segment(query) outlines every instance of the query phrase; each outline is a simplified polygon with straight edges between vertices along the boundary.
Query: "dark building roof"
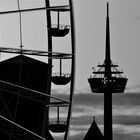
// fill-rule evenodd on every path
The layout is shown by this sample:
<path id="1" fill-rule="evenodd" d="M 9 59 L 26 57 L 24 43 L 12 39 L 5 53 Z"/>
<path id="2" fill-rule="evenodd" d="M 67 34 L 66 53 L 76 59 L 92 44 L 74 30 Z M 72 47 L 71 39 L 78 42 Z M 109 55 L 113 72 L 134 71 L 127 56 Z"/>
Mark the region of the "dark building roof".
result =
<path id="1" fill-rule="evenodd" d="M 5 60 L 1 62 L 0 63 L 0 80 L 1 80 L 15 84 L 30 88 L 36 90 L 43 92 L 46 92 L 47 82 L 47 76 L 48 68 L 48 64 L 45 63 L 35 59 L 22 55 L 18 55 L 18 56 Z"/>
<path id="2" fill-rule="evenodd" d="M 17 56 L 0 62 L 0 80 L 4 81 L 18 85 L 25 87 L 42 92 L 47 94 L 46 92 L 47 84 L 48 64 L 32 58 L 23 55 L 19 55 Z M 13 121 L 13 120 L 20 125 L 30 130 L 39 135 L 41 135 L 42 128 L 43 122 L 44 117 L 45 105 L 37 102 L 33 100 L 26 98 L 23 97 L 17 94 L 21 91 L 19 91 L 18 90 L 16 94 L 12 94 L 12 93 L 9 88 L 9 91 L 5 90 L 4 86 L 0 88 L 0 115 L 1 115 L 10 120 Z M 3 137 L 3 139 L 7 139 L 8 135 L 4 133 L 3 134 L 0 126 L 0 137 Z M 47 129 L 46 132 L 51 138 L 51 135 Z M 38 97 L 39 96 L 35 94 L 34 96 Z M 46 99 L 43 100 L 47 103 Z M 13 137 L 11 140 L 15 140 Z"/>
<path id="3" fill-rule="evenodd" d="M 94 120 L 89 129 L 83 140 L 104 140 L 104 138 L 102 134 L 95 121 L 96 120 Z"/>

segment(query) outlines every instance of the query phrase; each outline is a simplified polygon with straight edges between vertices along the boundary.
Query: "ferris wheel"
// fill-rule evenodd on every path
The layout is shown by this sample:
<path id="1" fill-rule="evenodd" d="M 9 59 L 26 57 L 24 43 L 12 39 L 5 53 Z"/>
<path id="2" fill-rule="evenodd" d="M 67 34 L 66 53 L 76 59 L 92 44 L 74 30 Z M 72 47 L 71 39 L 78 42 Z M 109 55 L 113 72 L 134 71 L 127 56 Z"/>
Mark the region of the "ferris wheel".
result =
<path id="1" fill-rule="evenodd" d="M 10 11 L 0 11 L 0 15 L 12 14 L 17 13 L 19 17 L 20 29 L 20 44 L 19 48 L 4 47 L 0 47 L 0 53 L 17 54 L 12 58 L 0 61 L 0 74 L 1 72 L 0 81 L 0 137 L 9 140 L 25 140 L 29 139 L 40 140 L 53 140 L 55 139 L 53 135 L 60 133 L 63 135 L 63 139 L 67 140 L 69 132 L 70 120 L 71 120 L 72 104 L 74 90 L 75 70 L 75 29 L 74 25 L 73 4 L 72 0 L 67 0 L 66 5 L 52 5 L 51 0 L 45 0 L 45 6 L 41 7 L 25 9 L 21 9 L 20 0 L 17 0 L 18 9 Z M 22 39 L 22 13 L 27 12 L 44 10 L 46 14 L 47 28 L 46 27 L 47 32 L 48 50 L 46 51 L 39 50 L 24 49 L 24 43 Z M 53 42 L 58 38 L 63 41 L 68 36 L 69 40 L 70 40 L 68 45 L 70 52 L 64 52 L 58 47 L 57 51 L 55 51 Z M 68 98 L 66 99 L 62 97 L 60 98 L 53 95 L 52 94 L 53 89 L 52 84 L 58 86 L 61 88 L 69 87 Z M 61 23 L 60 15 L 64 15 L 62 14 L 67 13 L 69 19 L 66 25 Z M 69 72 L 63 72 L 65 63 L 62 62 L 69 60 L 70 69 Z M 34 56 L 47 57 L 48 60 L 47 63 L 40 60 L 37 60 L 29 56 Z M 57 16 L 56 23 L 53 23 L 52 13 L 55 13 Z M 65 117 L 62 117 L 61 112 L 62 107 L 66 109 Z M 57 115 L 51 119 L 51 109 Z M 58 64 L 53 66 L 53 61 L 58 60 Z M 59 66 L 59 71 L 55 73 L 54 69 Z"/>

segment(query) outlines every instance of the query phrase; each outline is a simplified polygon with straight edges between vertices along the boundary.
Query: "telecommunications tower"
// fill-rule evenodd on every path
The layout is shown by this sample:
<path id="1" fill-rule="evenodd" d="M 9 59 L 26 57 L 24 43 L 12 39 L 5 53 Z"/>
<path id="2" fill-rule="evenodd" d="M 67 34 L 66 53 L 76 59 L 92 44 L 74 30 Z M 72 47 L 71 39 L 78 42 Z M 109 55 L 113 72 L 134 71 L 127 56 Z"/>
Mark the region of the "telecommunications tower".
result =
<path id="1" fill-rule="evenodd" d="M 94 93 L 104 93 L 104 139 L 107 140 L 112 140 L 113 138 L 112 119 L 112 93 L 123 93 L 125 89 L 128 78 L 122 76 L 123 71 L 120 71 L 117 69 L 118 65 L 113 63 L 111 59 L 110 48 L 110 38 L 109 13 L 109 3 L 107 3 L 107 9 L 106 26 L 106 38 L 105 55 L 105 59 L 103 63 L 104 64 L 98 64 L 97 67 L 99 67 L 98 71 L 93 70 L 93 76 L 91 76 L 88 80 L 89 83 L 92 91 Z"/>

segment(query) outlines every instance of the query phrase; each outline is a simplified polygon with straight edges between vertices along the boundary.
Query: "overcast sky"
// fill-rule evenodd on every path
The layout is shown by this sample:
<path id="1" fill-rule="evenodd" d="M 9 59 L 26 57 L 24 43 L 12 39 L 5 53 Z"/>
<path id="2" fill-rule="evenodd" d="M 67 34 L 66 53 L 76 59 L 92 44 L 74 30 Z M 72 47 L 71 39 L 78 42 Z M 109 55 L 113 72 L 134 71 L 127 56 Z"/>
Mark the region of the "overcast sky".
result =
<path id="1" fill-rule="evenodd" d="M 128 78 L 126 93 L 113 96 L 113 107 L 114 133 L 114 140 L 136 140 L 140 139 L 140 104 L 139 100 L 140 96 L 139 94 L 140 80 L 140 65 L 139 67 L 140 54 L 140 0 L 110 0 L 110 23 L 111 45 L 111 56 L 113 62 L 117 62 L 124 71 L 124 73 Z M 103 62 L 104 58 L 105 40 L 106 4 L 107 0 L 74 0 L 74 10 L 76 31 L 76 87 L 76 93 L 74 97 L 73 116 L 70 134 L 70 140 L 81 140 L 87 131 L 92 121 L 93 114 L 96 116 L 96 121 L 103 133 L 103 96 L 94 94 L 91 93 L 87 80 L 92 71 L 91 68 L 96 66 L 99 62 Z M 43 10 L 39 12 L 35 12 L 22 14 L 23 42 L 24 48 L 27 49 L 47 50 L 47 43 L 46 39 L 47 37 L 45 13 Z M 19 37 L 19 25 L 18 14 L 2 16 L 0 16 L 0 46 L 18 48 L 20 44 Z M 70 35 L 68 35 L 63 43 L 58 39 L 53 39 L 53 49 L 56 51 L 60 50 L 69 51 L 68 44 Z M 7 10 L 17 9 L 17 5 L 16 0 L 0 0 L 0 11 Z M 44 6 L 44 0 L 20 0 L 22 8 L 26 8 Z M 68 14 L 61 16 L 62 23 L 69 24 Z M 59 95 L 63 97 L 67 96 L 61 91 Z M 2 59 L 9 56 L 1 54 Z M 65 70 L 66 72 L 69 67 L 66 63 Z M 56 15 L 54 13 L 53 18 L 54 24 Z M 55 0 L 52 0 L 52 4 L 56 4 Z M 60 0 L 59 2 L 64 2 L 64 0 Z M 59 138 L 61 138 L 60 134 Z"/>

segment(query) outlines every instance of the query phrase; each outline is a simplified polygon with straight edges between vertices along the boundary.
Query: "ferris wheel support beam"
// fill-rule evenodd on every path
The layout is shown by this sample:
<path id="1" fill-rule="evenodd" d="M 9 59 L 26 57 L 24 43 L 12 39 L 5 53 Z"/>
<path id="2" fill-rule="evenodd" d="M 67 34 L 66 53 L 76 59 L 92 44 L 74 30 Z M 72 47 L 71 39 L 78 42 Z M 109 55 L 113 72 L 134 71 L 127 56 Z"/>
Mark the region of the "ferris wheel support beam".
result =
<path id="1" fill-rule="evenodd" d="M 46 138 L 46 139 L 48 138 L 48 134 L 46 132 L 49 121 L 49 108 L 46 107 L 44 111 L 44 118 L 42 126 L 42 137 Z M 50 28 L 51 26 L 51 14 L 49 10 L 48 11 L 47 8 L 49 9 L 50 5 L 50 1 L 49 0 L 45 0 L 46 10 L 46 11 L 47 27 Z M 51 79 L 52 71 L 52 67 L 49 67 L 48 70 L 48 74 L 47 81 L 48 85 L 47 83 L 47 89 L 46 94 L 47 92 L 50 96 L 51 92 Z M 48 52 L 52 52 L 52 37 L 49 29 L 48 31 Z M 49 59 L 53 56 L 51 55 L 53 54 L 49 53 L 48 58 L 48 65 L 51 66 L 52 66 L 52 59 Z M 50 100 L 50 99 L 46 98 L 46 100 L 49 104 Z M 51 139 L 53 139 L 52 137 Z"/>
<path id="2" fill-rule="evenodd" d="M 41 139 L 39 140 L 46 140 L 44 138 L 40 136 L 26 128 L 12 121 L 1 115 L 0 116 L 0 121 L 4 121 L 6 125 L 7 123 L 8 125 L 9 126 L 14 125 L 18 131 L 17 132 L 17 133 L 21 131 L 25 131 L 27 133 L 31 134 L 33 138 L 34 135 L 34 139 L 39 139 L 37 140 Z M 4 132 L 9 133 L 8 130 L 8 129 L 4 130 L 1 131 L 6 131 Z M 15 137 L 15 136 L 14 135 L 14 137 Z"/>
<path id="3" fill-rule="evenodd" d="M 61 12 L 65 11 L 69 11 L 69 6 L 67 5 L 63 5 L 65 6 L 58 6 L 46 7 L 34 8 L 28 9 L 14 10 L 10 11 L 6 11 L 0 12 L 0 15 L 7 14 L 19 13 L 23 12 L 27 12 L 38 11 L 42 10 L 53 11 L 61 11 Z"/>
<path id="4" fill-rule="evenodd" d="M 70 96 L 69 101 L 70 101 L 68 113 L 67 122 L 67 128 L 64 138 L 64 140 L 67 140 L 69 132 L 70 121 L 72 109 L 72 104 L 74 91 L 75 79 L 75 27 L 74 16 L 73 5 L 73 1 L 71 0 L 69 0 L 70 10 L 70 17 L 71 21 L 70 19 L 71 25 L 71 39 L 72 53 L 72 57 L 71 61 L 72 59 L 71 72 L 71 83 L 70 92 Z"/>
<path id="5" fill-rule="evenodd" d="M 12 87 L 22 88 L 24 92 L 26 90 L 31 92 L 32 94 L 37 92 L 38 93 L 44 96 L 45 96 L 45 101 L 48 103 L 44 109 L 43 115 L 44 115 L 41 131 L 41 135 L 40 137 L 44 139 L 42 140 L 47 140 L 47 139 L 51 140 L 55 140 L 54 139 L 51 134 L 48 127 L 49 121 L 49 107 L 51 106 L 64 107 L 68 107 L 68 111 L 67 118 L 66 128 L 64 131 L 64 140 L 67 140 L 68 136 L 70 122 L 72 107 L 72 103 L 74 90 L 75 72 L 75 32 L 73 10 L 72 5 L 73 7 L 72 0 L 67 0 L 69 1 L 69 5 L 57 6 L 50 6 L 50 0 L 45 0 L 45 7 L 36 8 L 28 9 L 21 9 L 10 11 L 6 11 L 0 12 L 0 15 L 21 13 L 24 12 L 29 12 L 34 11 L 45 10 L 46 12 L 47 26 L 48 30 L 47 34 L 48 38 L 48 52 L 41 51 L 27 50 L 22 50 L 22 55 L 23 54 L 28 55 L 43 56 L 47 56 L 48 58 L 48 65 L 49 65 L 47 74 L 48 76 L 47 78 L 46 91 L 45 93 L 41 93 L 36 91 L 32 91 L 29 89 L 24 88 L 26 87 L 18 87 L 17 85 L 13 85 L 8 83 L 4 83 L 10 86 L 9 87 L 13 86 Z M 70 20 L 71 28 L 66 28 L 71 30 L 71 54 L 62 53 L 56 52 L 52 52 L 52 37 L 53 35 L 50 29 L 52 28 L 51 19 L 51 13 L 52 11 L 63 12 L 67 12 L 67 10 L 70 14 Z M 56 97 L 51 96 L 51 89 L 52 63 L 52 59 L 70 59 L 71 61 L 71 66 L 70 93 L 68 102 L 62 99 L 62 100 Z M 14 49 L 8 48 L 0 47 L 0 52 L 7 53 L 21 54 L 21 50 L 13 48 Z M 59 102 L 50 102 L 50 98 L 52 98 L 56 100 L 59 100 Z M 59 28 L 59 32 L 60 31 L 63 29 Z M 63 35 L 59 36 L 59 37 L 63 37 L 65 35 L 61 36 Z M 58 117 L 58 121 L 59 123 L 59 119 Z"/>

